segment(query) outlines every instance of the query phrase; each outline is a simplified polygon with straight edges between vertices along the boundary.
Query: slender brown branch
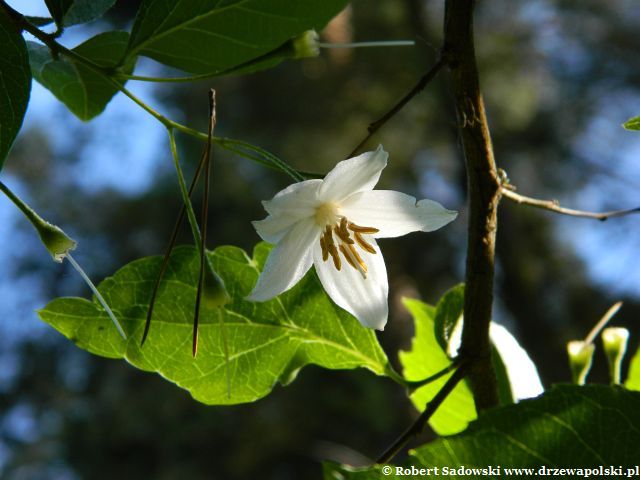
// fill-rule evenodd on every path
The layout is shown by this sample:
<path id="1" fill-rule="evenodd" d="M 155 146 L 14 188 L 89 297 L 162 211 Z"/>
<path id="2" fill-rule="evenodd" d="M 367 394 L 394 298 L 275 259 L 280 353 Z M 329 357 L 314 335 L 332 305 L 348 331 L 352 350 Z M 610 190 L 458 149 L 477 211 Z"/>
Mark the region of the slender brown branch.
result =
<path id="1" fill-rule="evenodd" d="M 491 347 L 489 332 L 492 310 L 494 273 L 495 238 L 497 226 L 497 208 L 500 200 L 501 186 L 493 155 L 493 151 L 480 87 L 475 57 L 473 30 L 473 11 L 475 2 L 471 0 L 445 0 L 444 39 L 443 55 L 447 58 L 451 73 L 450 83 L 455 100 L 459 134 L 465 158 L 469 204 L 468 233 L 464 307 L 464 320 L 461 345 L 459 353 L 469 365 L 468 375 L 477 411 L 495 406 L 499 403 L 495 373 L 491 360 Z"/>
<path id="2" fill-rule="evenodd" d="M 412 425 L 396 439 L 390 447 L 384 451 L 376 461 L 377 465 L 387 463 L 395 457 L 411 438 L 421 433 L 429 420 L 443 402 L 456 386 L 465 376 L 467 372 L 467 363 L 462 363 L 428 404 L 425 409 Z"/>
<path id="3" fill-rule="evenodd" d="M 631 209 L 600 212 L 592 212 L 567 208 L 560 206 L 558 200 L 545 200 L 529 197 L 519 194 L 508 188 L 502 186 L 502 195 L 516 203 L 530 206 L 554 212 L 565 215 L 599 220 L 604 221 L 610 218 L 619 217 L 637 213 L 640 213 L 640 207 Z"/>
<path id="4" fill-rule="evenodd" d="M 170 256 L 176 243 L 178 232 L 186 213 L 187 209 L 186 205 L 183 203 L 181 210 L 175 223 L 167 246 L 164 253 L 161 266 L 155 282 L 148 308 L 144 329 L 141 341 L 141 346 L 144 344 L 149 333 L 151 323 L 156 300 L 160 285 L 163 279 L 169 264 Z M 197 184 L 201 172 L 205 163 L 206 157 L 206 150 L 201 157 L 196 169 L 194 176 L 188 190 L 187 197 L 190 198 Z"/>
<path id="5" fill-rule="evenodd" d="M 193 329 L 192 352 L 194 358 L 197 354 L 198 338 L 198 331 L 200 310 L 201 302 L 205 279 L 206 244 L 207 234 L 208 210 L 210 185 L 211 157 L 211 141 L 216 124 L 216 92 L 211 88 L 209 98 L 209 117 L 208 136 L 205 153 L 204 193 L 202 201 L 201 224 L 200 258 L 199 275 L 194 313 Z"/>
<path id="6" fill-rule="evenodd" d="M 446 61 L 444 57 L 440 56 L 437 61 L 426 74 L 422 76 L 415 86 L 386 113 L 380 118 L 372 123 L 367 127 L 368 133 L 366 137 L 358 144 L 348 156 L 349 158 L 355 156 L 360 150 L 382 126 L 394 116 L 411 100 L 420 93 L 445 65 Z"/>

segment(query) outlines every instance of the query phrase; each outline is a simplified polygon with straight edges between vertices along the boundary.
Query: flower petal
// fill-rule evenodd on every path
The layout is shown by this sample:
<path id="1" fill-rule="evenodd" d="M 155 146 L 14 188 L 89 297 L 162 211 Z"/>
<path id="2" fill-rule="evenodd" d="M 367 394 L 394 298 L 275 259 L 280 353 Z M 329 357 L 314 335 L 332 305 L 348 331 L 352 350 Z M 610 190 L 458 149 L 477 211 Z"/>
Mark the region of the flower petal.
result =
<path id="1" fill-rule="evenodd" d="M 320 201 L 332 201 L 339 202 L 350 195 L 357 192 L 372 190 L 378 181 L 381 173 L 387 164 L 388 154 L 380 145 L 375 151 L 367 152 L 355 157 L 340 162 L 327 174 L 320 187 L 318 193 Z"/>
<path id="2" fill-rule="evenodd" d="M 292 184 L 286 188 L 277 193 L 271 200 L 262 202 L 265 209 L 271 215 L 283 214 L 300 217 L 313 215 L 318 202 L 317 194 L 318 190 L 322 183 L 321 179 L 313 179 Z"/>
<path id="3" fill-rule="evenodd" d="M 319 244 L 318 240 L 321 232 L 319 227 L 311 220 L 304 220 L 294 225 L 271 252 L 268 257 L 264 268 L 253 290 L 246 298 L 251 301 L 266 301 L 286 291 L 295 285 L 307 272 L 310 268 L 313 260 L 312 249 L 313 245 Z"/>
<path id="4" fill-rule="evenodd" d="M 363 326 L 383 330 L 386 324 L 388 316 L 388 283 L 385 263 L 379 248 L 374 240 L 370 240 L 371 245 L 376 249 L 376 254 L 363 253 L 362 257 L 368 269 L 367 277 L 363 278 L 359 272 L 344 261 L 340 271 L 336 270 L 330 258 L 326 263 L 322 259 L 322 252 L 319 245 L 313 247 L 313 254 L 316 271 L 324 288 L 333 301 L 338 305 L 355 316 Z"/>
<path id="5" fill-rule="evenodd" d="M 457 216 L 457 212 L 445 209 L 442 205 L 434 201 L 426 199 L 416 202 L 416 198 L 400 192 L 387 190 L 375 190 L 355 194 L 343 201 L 341 205 L 342 212 L 349 220 L 359 225 L 376 228 L 380 231 L 373 236 L 377 238 L 398 237 L 414 231 L 428 232 L 438 229 L 454 220 Z"/>
<path id="6" fill-rule="evenodd" d="M 252 224 L 261 238 L 266 241 L 273 244 L 278 243 L 295 224 L 300 221 L 300 217 L 289 215 L 268 215 L 265 219 L 257 221 L 253 221 Z"/>

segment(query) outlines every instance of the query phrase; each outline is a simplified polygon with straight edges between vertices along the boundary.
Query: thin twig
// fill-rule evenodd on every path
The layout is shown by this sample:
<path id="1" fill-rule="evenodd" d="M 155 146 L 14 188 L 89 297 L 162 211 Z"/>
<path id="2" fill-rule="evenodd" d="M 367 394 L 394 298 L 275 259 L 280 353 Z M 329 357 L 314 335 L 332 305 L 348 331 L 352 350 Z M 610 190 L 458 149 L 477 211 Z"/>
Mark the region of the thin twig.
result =
<path id="1" fill-rule="evenodd" d="M 187 211 L 188 210 L 184 202 L 173 228 L 168 245 L 165 250 L 160 270 L 156 278 L 150 301 L 141 342 L 141 346 L 144 344 L 149 332 L 150 327 L 156 300 L 160 285 L 165 274 L 169 263 L 171 253 L 174 248 L 180 226 Z M 187 194 L 189 200 L 196 186 L 201 172 L 204 165 L 205 157 L 204 152 L 198 164 Z M 172 138 L 172 148 L 175 142 Z M 196 240 L 200 237 L 195 236 Z"/>
<path id="2" fill-rule="evenodd" d="M 432 375 L 424 379 L 415 381 L 405 381 L 405 383 L 410 390 L 413 391 L 437 380 L 459 367 L 461 361 L 459 357 L 455 357 L 449 365 Z"/>
<path id="3" fill-rule="evenodd" d="M 359 151 L 382 126 L 395 115 L 412 99 L 424 89 L 446 63 L 444 56 L 439 56 L 437 61 L 425 75 L 423 75 L 416 85 L 399 101 L 385 114 L 380 118 L 372 123 L 367 127 L 368 133 L 366 137 L 360 142 L 348 156 L 349 158 L 355 156 Z"/>
<path id="4" fill-rule="evenodd" d="M 195 358 L 197 353 L 198 339 L 198 330 L 200 309 L 205 277 L 206 244 L 209 196 L 210 185 L 211 153 L 211 141 L 216 123 L 216 92 L 211 88 L 209 98 L 209 118 L 208 137 L 206 147 L 206 151 L 204 187 L 204 194 L 202 200 L 201 223 L 200 262 L 199 278 L 194 312 L 193 331 L 192 353 Z"/>
<path id="5" fill-rule="evenodd" d="M 428 404 L 423 412 L 409 428 L 397 438 L 391 446 L 386 450 L 380 456 L 376 461 L 377 465 L 387 463 L 395 457 L 411 438 L 421 433 L 424 429 L 428 421 L 460 381 L 466 376 L 467 370 L 467 363 L 462 363 Z"/>
<path id="6" fill-rule="evenodd" d="M 619 301 L 612 305 L 598 322 L 592 329 L 587 336 L 584 341 L 584 345 L 592 344 L 596 337 L 600 332 L 607 324 L 619 310 L 623 304 L 623 301 Z"/>
<path id="7" fill-rule="evenodd" d="M 600 212 L 592 212 L 567 208 L 560 206 L 558 200 L 543 200 L 525 196 L 518 193 L 504 186 L 502 188 L 502 195 L 517 203 L 551 211 L 565 215 L 578 217 L 595 219 L 601 221 L 605 221 L 610 218 L 620 217 L 636 213 L 640 213 L 640 207 L 631 209 Z"/>

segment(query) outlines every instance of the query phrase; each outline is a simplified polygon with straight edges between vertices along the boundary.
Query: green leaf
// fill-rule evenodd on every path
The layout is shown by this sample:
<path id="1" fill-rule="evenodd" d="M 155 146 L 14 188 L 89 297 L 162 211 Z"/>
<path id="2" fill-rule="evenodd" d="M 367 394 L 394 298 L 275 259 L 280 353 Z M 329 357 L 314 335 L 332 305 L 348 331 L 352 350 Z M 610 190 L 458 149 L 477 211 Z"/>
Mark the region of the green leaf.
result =
<path id="1" fill-rule="evenodd" d="M 627 378 L 625 382 L 626 388 L 633 390 L 640 390 L 640 347 L 636 352 L 631 361 Z"/>
<path id="2" fill-rule="evenodd" d="M 539 398 L 487 411 L 462 434 L 440 439 L 412 451 L 404 467 L 429 468 L 438 467 L 440 476 L 451 478 L 482 478 L 482 471 L 463 475 L 445 473 L 443 468 L 483 468 L 500 466 L 501 472 L 485 475 L 484 478 L 529 477 L 541 472 L 541 467 L 546 467 L 546 476 L 553 476 L 548 468 L 573 468 L 573 471 L 565 471 L 562 475 L 568 478 L 587 478 L 586 471 L 574 470 L 600 467 L 622 469 L 603 474 L 613 478 L 623 478 L 636 468 L 640 454 L 640 393 L 629 391 L 619 387 L 562 385 L 555 387 Z M 384 475 L 379 467 L 357 470 L 326 463 L 324 479 L 367 480 L 398 478 L 425 478 L 417 476 L 395 475 L 395 466 L 391 475 Z M 533 468 L 532 472 L 507 473 L 505 468 Z M 591 471 L 590 477 L 601 478 L 598 473 Z"/>
<path id="3" fill-rule="evenodd" d="M 447 291 L 441 298 L 436 306 L 434 324 L 436 337 L 443 350 L 447 351 L 453 332 L 460 322 L 461 317 L 463 313 L 464 301 L 464 284 L 459 284 Z"/>
<path id="4" fill-rule="evenodd" d="M 623 127 L 628 130 L 640 131 L 640 116 L 638 116 L 628 120 L 628 121 L 623 124 Z"/>
<path id="5" fill-rule="evenodd" d="M 26 46 L 22 36 L 6 13 L 4 9 L 0 9 L 0 171 L 5 159 L 21 127 L 29 100 L 31 85 L 31 77 Z"/>
<path id="6" fill-rule="evenodd" d="M 39 312 L 40 318 L 88 352 L 110 358 L 123 358 L 136 367 L 146 371 L 152 371 L 188 390 L 195 399 L 207 404 L 235 404 L 254 401 L 268 394 L 277 382 L 284 384 L 291 382 L 303 365 L 314 364 L 330 369 L 350 369 L 362 367 L 382 376 L 390 369 L 387 358 L 378 343 L 373 331 L 362 327 L 354 317 L 335 306 L 324 292 L 314 272 L 310 272 L 297 286 L 273 300 L 255 304 L 244 300 L 256 282 L 270 247 L 259 243 L 252 259 L 237 247 L 220 247 L 209 254 L 211 264 L 223 281 L 232 300 L 223 307 L 213 308 L 204 305 L 201 312 L 198 356 L 194 359 L 191 353 L 192 324 L 199 260 L 196 250 L 190 247 L 179 247 L 174 252 L 157 300 L 149 336 L 143 348 L 139 345 L 152 288 L 161 262 L 160 257 L 149 257 L 132 262 L 101 283 L 99 289 L 126 331 L 129 341 L 122 340 L 97 302 L 76 298 L 55 299 Z M 229 351 L 230 397 L 228 395 L 222 327 L 226 330 Z"/>
<path id="7" fill-rule="evenodd" d="M 37 43 L 27 41 L 29 52 L 31 69 L 36 80 L 48 89 L 76 115 L 82 120 L 87 121 L 101 113 L 118 90 L 112 82 L 88 66 L 65 57 L 53 58 L 48 48 Z M 129 36 L 127 32 L 114 31 L 98 34 L 72 50 L 100 67 L 111 68 L 116 66 L 122 60 Z M 124 70 L 129 73 L 133 70 L 135 58 L 125 66 Z"/>
<path id="8" fill-rule="evenodd" d="M 462 309 L 464 300 L 464 285 L 462 284 L 449 290 L 440 300 L 435 308 L 417 300 L 405 300 L 405 305 L 413 316 L 416 330 L 410 352 L 400 352 L 400 361 L 403 366 L 405 378 L 410 381 L 420 381 L 450 366 L 451 362 L 448 352 L 455 355 L 459 347 Z M 492 359 L 496 372 L 500 400 L 502 404 L 508 404 L 521 399 L 539 395 L 543 390 L 536 368 L 524 349 L 504 326 L 491 322 L 490 337 L 492 344 Z M 466 383 L 462 382 L 454 389 L 452 393 L 431 418 L 430 425 L 439 434 L 448 435 L 462 431 L 477 416 L 471 391 Z M 446 381 L 445 377 L 419 388 L 411 394 L 411 399 L 418 410 L 422 411 Z M 460 324 L 453 328 L 442 328 L 455 323 Z M 438 328 L 438 312 L 442 320 Z M 443 338 L 439 339 L 438 332 Z"/>
<path id="9" fill-rule="evenodd" d="M 451 361 L 437 340 L 434 331 L 435 315 L 436 309 L 431 306 L 417 300 L 409 299 L 404 299 L 404 303 L 414 319 L 416 332 L 412 344 L 411 350 L 407 352 L 400 352 L 399 356 L 403 369 L 403 376 L 410 381 L 419 381 L 428 377 L 449 366 Z M 476 418 L 476 413 L 473 397 L 467 383 L 464 381 L 459 383 L 430 419 L 430 426 L 438 433 L 443 435 L 456 433 L 465 429 L 470 421 Z M 423 411 L 426 405 L 440 389 L 445 384 L 447 376 L 416 389 L 411 395 L 411 400 L 419 411 Z"/>
<path id="10" fill-rule="evenodd" d="M 192 73 L 203 74 L 227 70 L 262 56 L 279 48 L 293 37 L 309 29 L 320 29 L 347 4 L 347 0 L 232 0 L 195 2 L 186 0 L 171 2 L 160 0 L 143 0 L 132 30 L 129 55 L 145 55 L 165 64 Z"/>
<path id="11" fill-rule="evenodd" d="M 68 26 L 87 22 L 100 17 L 115 4 L 115 0 L 45 0 L 46 5 L 57 25 L 62 26 Z"/>

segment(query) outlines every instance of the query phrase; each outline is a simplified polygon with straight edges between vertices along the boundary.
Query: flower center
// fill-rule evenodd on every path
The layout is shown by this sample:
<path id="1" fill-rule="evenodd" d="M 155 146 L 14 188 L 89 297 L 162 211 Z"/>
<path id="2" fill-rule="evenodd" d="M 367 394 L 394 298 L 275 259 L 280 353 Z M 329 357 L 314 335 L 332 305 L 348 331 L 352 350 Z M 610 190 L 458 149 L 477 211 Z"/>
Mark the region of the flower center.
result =
<path id="1" fill-rule="evenodd" d="M 327 261 L 329 256 L 331 256 L 335 267 L 340 272 L 342 264 L 341 254 L 350 266 L 357 270 L 361 273 L 362 277 L 366 279 L 367 267 L 356 247 L 356 245 L 365 252 L 372 254 L 377 253 L 374 247 L 365 240 L 365 235 L 369 235 L 379 232 L 377 228 L 360 226 L 351 222 L 344 216 L 337 216 L 337 212 L 333 209 L 331 213 L 336 220 L 329 222 L 325 222 L 326 226 L 320 239 L 323 261 Z M 324 205 L 318 209 L 316 216 L 317 221 L 321 212 L 324 207 Z"/>
<path id="2" fill-rule="evenodd" d="M 316 209 L 315 219 L 317 224 L 322 227 L 327 225 L 336 223 L 340 219 L 339 212 L 340 210 L 338 205 L 333 202 L 324 203 Z"/>

